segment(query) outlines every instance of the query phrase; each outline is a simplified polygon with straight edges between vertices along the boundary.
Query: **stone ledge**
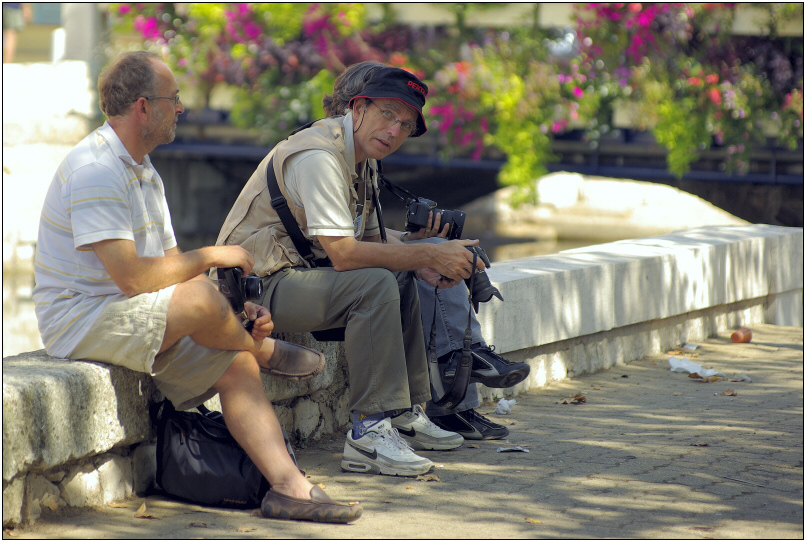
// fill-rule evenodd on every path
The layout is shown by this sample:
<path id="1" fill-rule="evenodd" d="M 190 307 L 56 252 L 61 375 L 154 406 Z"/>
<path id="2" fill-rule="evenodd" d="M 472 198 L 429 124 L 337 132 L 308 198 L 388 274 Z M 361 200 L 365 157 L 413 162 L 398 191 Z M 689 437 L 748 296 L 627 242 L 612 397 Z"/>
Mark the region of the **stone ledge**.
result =
<path id="1" fill-rule="evenodd" d="M 506 302 L 493 301 L 482 305 L 479 314 L 483 336 L 505 353 L 653 320 L 660 320 L 712 307 L 770 295 L 793 294 L 803 296 L 803 229 L 763 225 L 746 226 L 706 227 L 659 236 L 614 242 L 561 252 L 555 255 L 525 258 L 495 264 L 489 271 L 490 280 L 499 288 Z M 779 325 L 802 325 L 802 303 L 799 311 L 795 310 Z"/>
<path id="2" fill-rule="evenodd" d="M 555 380 L 608 368 L 731 327 L 763 322 L 793 326 L 803 326 L 803 229 L 755 225 L 751 226 L 705 228 L 563 252 L 558 255 L 530 258 L 496 264 L 488 273 L 508 301 L 483 304 L 479 316 L 485 339 L 513 361 L 528 361 L 534 370 L 527 381 L 504 393 L 511 395 Z M 149 376 L 105 364 L 54 359 L 39 351 L 3 359 L 3 526 L 34 520 L 42 506 L 95 504 L 116 496 L 147 488 L 153 480 L 153 441 L 147 405 L 161 398 Z M 316 343 L 308 333 L 280 337 L 324 351 L 329 361 L 324 372 L 308 382 L 292 384 L 265 377 L 264 386 L 284 427 L 300 444 L 343 428 L 349 419 L 346 359 L 341 343 Z M 483 398 L 491 398 L 503 391 L 481 388 Z M 207 405 L 217 407 L 217 397 Z"/>

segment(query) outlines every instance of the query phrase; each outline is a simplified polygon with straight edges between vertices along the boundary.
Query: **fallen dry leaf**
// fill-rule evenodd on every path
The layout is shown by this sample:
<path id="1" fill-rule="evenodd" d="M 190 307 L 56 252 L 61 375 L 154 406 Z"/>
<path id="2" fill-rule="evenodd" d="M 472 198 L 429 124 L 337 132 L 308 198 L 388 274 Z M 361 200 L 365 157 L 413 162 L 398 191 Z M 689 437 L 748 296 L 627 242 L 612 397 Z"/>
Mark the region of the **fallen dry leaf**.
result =
<path id="1" fill-rule="evenodd" d="M 254 527 L 239 527 L 237 530 L 237 532 L 245 533 L 249 532 L 253 532 L 257 529 Z"/>
<path id="2" fill-rule="evenodd" d="M 19 535 L 20 534 L 14 531 L 15 530 L 8 529 L 4 529 L 3 534 L 6 535 L 13 537 L 18 537 Z"/>
<path id="3" fill-rule="evenodd" d="M 728 389 L 724 391 L 719 395 L 728 396 L 737 396 L 738 394 L 737 392 L 731 389 Z"/>
<path id="4" fill-rule="evenodd" d="M 687 357 L 698 357 L 699 355 L 700 354 L 689 350 L 676 349 L 678 350 L 671 350 L 666 353 L 669 355 L 674 355 L 676 356 L 683 355 Z"/>
<path id="5" fill-rule="evenodd" d="M 418 481 L 434 481 L 441 482 L 441 481 L 438 475 L 434 474 L 426 474 L 424 475 L 420 475 L 416 477 L 417 482 Z"/>
<path id="6" fill-rule="evenodd" d="M 681 392 L 677 392 L 672 394 L 674 395 L 672 396 L 679 396 L 684 394 Z"/>
<path id="7" fill-rule="evenodd" d="M 569 393 L 569 397 L 562 400 L 560 404 L 580 404 L 586 402 L 586 397 L 580 392 L 574 395 L 570 394 Z"/>
<path id="8" fill-rule="evenodd" d="M 528 523 L 535 524 L 542 524 L 543 522 L 544 521 L 534 519 L 529 517 L 525 517 L 525 519 Z"/>
<path id="9" fill-rule="evenodd" d="M 407 486 L 406 489 L 413 489 L 413 486 Z"/>
<path id="10" fill-rule="evenodd" d="M 203 522 L 191 522 L 188 526 L 188 528 L 207 528 L 207 524 Z"/>
<path id="11" fill-rule="evenodd" d="M 476 444 L 470 444 L 466 447 L 476 449 L 480 448 L 480 446 Z"/>
<path id="12" fill-rule="evenodd" d="M 152 515 L 147 511 L 146 502 L 143 503 L 134 516 L 135 518 L 146 519 L 161 519 Z"/>
<path id="13" fill-rule="evenodd" d="M 716 382 L 722 380 L 722 377 L 714 375 L 712 376 L 702 377 L 697 373 L 692 373 L 688 375 L 688 378 L 693 379 L 700 381 L 704 383 L 711 383 Z"/>
<path id="14" fill-rule="evenodd" d="M 317 486 L 324 490 L 325 489 L 326 489 L 325 485 L 322 483 L 317 483 L 316 486 Z"/>
<path id="15" fill-rule="evenodd" d="M 116 502 L 110 502 L 112 503 L 108 503 L 107 507 L 108 506 L 112 508 L 125 508 L 129 507 L 126 505 L 128 504 Z"/>

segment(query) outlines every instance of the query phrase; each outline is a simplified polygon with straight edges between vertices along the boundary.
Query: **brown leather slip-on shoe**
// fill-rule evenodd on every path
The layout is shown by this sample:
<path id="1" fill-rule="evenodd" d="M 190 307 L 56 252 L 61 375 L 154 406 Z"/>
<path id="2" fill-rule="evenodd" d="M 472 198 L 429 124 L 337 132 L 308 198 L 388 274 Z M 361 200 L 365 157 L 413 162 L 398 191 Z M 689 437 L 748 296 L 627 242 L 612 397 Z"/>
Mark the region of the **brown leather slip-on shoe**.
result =
<path id="1" fill-rule="evenodd" d="M 263 498 L 261 506 L 261 512 L 264 518 L 302 520 L 331 523 L 350 523 L 361 517 L 363 509 L 359 503 L 347 504 L 341 504 L 329 498 L 320 487 L 314 486 L 311 490 L 311 497 L 308 501 L 287 496 L 270 489 Z"/>
<path id="2" fill-rule="evenodd" d="M 289 381 L 301 381 L 309 379 L 321 372 L 325 365 L 325 356 L 321 352 L 305 347 L 279 340 L 275 340 L 275 347 L 273 355 L 268 361 L 268 367 L 260 367 L 261 372 Z"/>

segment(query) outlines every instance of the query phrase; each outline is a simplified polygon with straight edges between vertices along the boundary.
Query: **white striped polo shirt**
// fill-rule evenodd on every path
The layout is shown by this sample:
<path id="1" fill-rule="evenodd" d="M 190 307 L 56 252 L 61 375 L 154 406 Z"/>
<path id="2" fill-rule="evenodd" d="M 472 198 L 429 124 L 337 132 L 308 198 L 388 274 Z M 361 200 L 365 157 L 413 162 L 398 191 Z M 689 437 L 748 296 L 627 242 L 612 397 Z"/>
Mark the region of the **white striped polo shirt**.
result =
<path id="1" fill-rule="evenodd" d="M 127 239 L 135 242 L 137 254 L 142 257 L 163 256 L 166 250 L 176 246 L 162 181 L 146 154 L 141 165 L 137 165 L 107 121 L 74 147 L 60 165 L 48 190 L 41 214 L 35 262 L 35 287 L 33 295 L 40 333 L 47 352 L 55 357 L 67 357 L 109 301 L 123 295 L 91 247 L 92 243 L 110 239 Z"/>

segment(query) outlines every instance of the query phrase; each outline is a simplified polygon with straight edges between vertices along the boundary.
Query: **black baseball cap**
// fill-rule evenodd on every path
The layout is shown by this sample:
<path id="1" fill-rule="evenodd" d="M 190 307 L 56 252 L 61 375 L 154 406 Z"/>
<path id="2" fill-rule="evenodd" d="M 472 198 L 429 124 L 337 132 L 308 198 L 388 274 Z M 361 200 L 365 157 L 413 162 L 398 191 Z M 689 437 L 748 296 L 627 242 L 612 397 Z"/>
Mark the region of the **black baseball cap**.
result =
<path id="1" fill-rule="evenodd" d="M 397 99 L 418 111 L 417 131 L 410 137 L 418 137 L 427 131 L 426 125 L 422 111 L 429 88 L 410 72 L 398 68 L 388 67 L 375 69 L 360 94 L 350 99 L 349 106 L 357 98 L 366 98 Z"/>

